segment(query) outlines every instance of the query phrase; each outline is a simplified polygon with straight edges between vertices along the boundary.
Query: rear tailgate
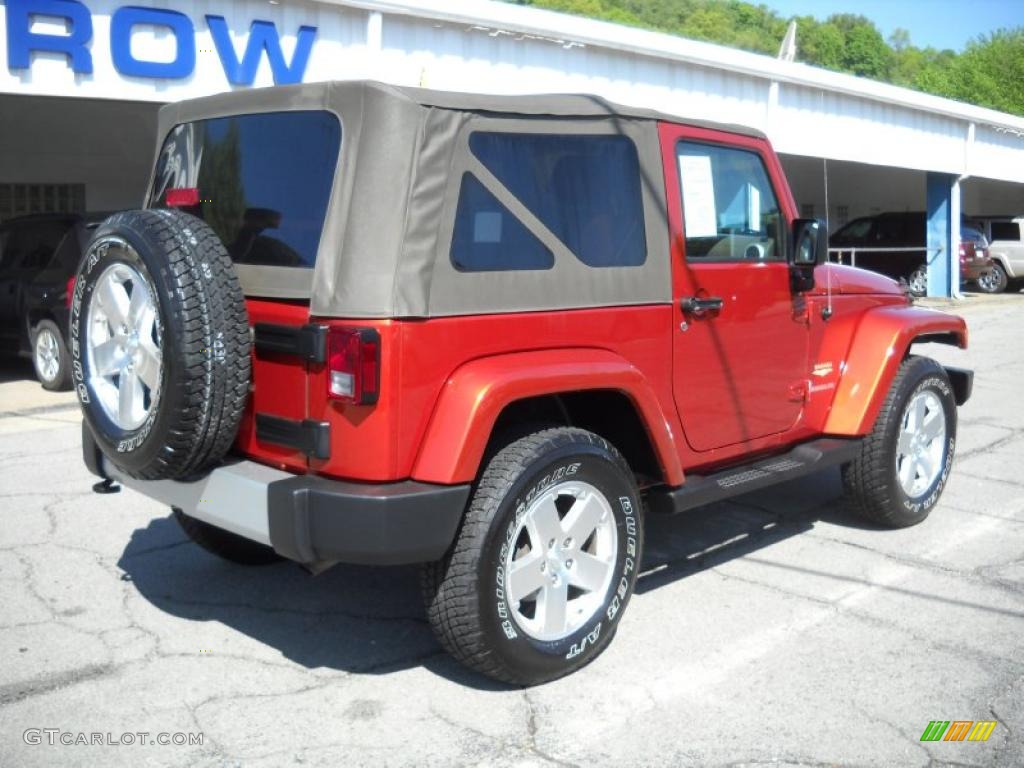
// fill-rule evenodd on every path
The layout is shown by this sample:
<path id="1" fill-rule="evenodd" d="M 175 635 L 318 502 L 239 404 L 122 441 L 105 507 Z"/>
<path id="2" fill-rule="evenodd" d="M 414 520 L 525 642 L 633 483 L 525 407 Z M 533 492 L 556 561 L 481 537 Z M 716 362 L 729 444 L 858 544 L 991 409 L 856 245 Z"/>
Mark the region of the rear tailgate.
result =
<path id="1" fill-rule="evenodd" d="M 305 453 L 297 448 L 257 438 L 256 416 L 284 419 L 300 424 L 307 417 L 307 364 L 297 356 L 254 349 L 250 398 L 239 431 L 236 448 L 247 456 L 283 469 L 306 471 L 308 459 Z M 250 324 L 272 324 L 276 326 L 298 328 L 308 323 L 309 307 L 301 303 L 247 299 Z"/>
<path id="2" fill-rule="evenodd" d="M 250 326 L 272 326 L 271 333 L 287 339 L 290 330 L 309 324 L 309 293 L 341 147 L 341 123 L 334 113 L 316 109 L 233 115 L 196 120 L 173 126 L 166 136 L 157 161 L 149 202 L 150 207 L 177 207 L 202 219 L 217 233 L 231 257 L 246 293 Z M 272 351 L 257 344 L 254 348 L 250 397 L 235 447 L 250 458 L 284 469 L 307 472 L 309 452 L 303 446 L 309 411 L 308 394 L 309 362 L 294 350 Z"/>

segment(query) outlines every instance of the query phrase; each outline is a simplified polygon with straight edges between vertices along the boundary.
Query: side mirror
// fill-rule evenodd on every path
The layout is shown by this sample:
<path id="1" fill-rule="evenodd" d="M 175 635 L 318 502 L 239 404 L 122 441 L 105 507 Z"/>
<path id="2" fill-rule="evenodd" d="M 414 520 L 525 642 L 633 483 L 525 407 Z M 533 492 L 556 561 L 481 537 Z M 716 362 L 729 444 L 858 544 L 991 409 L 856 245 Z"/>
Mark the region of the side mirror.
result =
<path id="1" fill-rule="evenodd" d="M 827 233 L 824 223 L 816 219 L 798 219 L 793 222 L 788 259 L 791 269 L 793 292 L 800 293 L 812 290 L 815 284 L 814 271 L 816 266 L 825 262 L 827 254 Z"/>
<path id="2" fill-rule="evenodd" d="M 827 251 L 827 235 L 823 221 L 816 219 L 796 219 L 793 224 L 791 243 L 792 247 L 789 260 L 792 265 L 797 267 L 812 268 L 826 261 Z"/>

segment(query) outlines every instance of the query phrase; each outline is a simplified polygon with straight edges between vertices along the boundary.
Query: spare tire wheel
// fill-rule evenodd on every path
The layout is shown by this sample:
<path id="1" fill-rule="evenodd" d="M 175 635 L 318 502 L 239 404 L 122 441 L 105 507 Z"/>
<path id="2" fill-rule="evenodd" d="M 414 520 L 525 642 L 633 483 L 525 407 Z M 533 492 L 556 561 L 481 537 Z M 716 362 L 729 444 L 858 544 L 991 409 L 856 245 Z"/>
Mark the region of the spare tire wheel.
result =
<path id="1" fill-rule="evenodd" d="M 114 214 L 99 226 L 79 266 L 71 308 L 72 373 L 86 422 L 104 454 L 123 472 L 140 479 L 184 478 L 219 461 L 234 442 L 246 402 L 250 378 L 250 336 L 243 294 L 230 257 L 215 232 L 199 218 L 174 210 L 142 210 Z"/>

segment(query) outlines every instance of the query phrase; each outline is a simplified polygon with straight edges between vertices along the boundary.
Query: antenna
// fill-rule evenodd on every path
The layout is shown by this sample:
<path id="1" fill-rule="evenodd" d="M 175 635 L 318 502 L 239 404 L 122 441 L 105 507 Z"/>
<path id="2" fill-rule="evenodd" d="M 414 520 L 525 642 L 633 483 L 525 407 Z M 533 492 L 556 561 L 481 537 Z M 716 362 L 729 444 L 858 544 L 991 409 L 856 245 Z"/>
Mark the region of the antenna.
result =
<path id="1" fill-rule="evenodd" d="M 794 18 L 789 24 L 778 53 L 777 58 L 784 61 L 795 61 L 797 53 L 797 44 L 796 40 L 797 34 L 797 22 Z"/>
<path id="2" fill-rule="evenodd" d="M 832 273 L 831 266 L 831 258 L 828 249 L 828 239 L 830 231 L 829 220 L 830 212 L 828 200 L 828 183 L 827 158 L 823 158 L 824 195 L 825 213 L 826 262 L 826 292 L 827 302 L 825 307 L 822 312 L 822 318 L 825 322 L 832 316 L 833 312 L 832 294 L 831 277 Z"/>

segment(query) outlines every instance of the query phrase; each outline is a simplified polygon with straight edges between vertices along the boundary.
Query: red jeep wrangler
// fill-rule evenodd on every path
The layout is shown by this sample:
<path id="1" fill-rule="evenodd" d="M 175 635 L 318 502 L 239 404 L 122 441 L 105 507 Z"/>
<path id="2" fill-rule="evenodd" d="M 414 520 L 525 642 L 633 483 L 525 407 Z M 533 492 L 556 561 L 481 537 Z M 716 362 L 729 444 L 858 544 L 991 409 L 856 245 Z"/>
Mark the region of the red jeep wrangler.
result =
<path id="1" fill-rule="evenodd" d="M 644 515 L 686 510 L 831 466 L 840 466 L 851 505 L 880 526 L 907 526 L 925 519 L 943 490 L 953 458 L 958 405 L 969 397 L 973 375 L 910 353 L 914 342 L 968 343 L 964 321 L 911 305 L 895 281 L 869 272 L 822 263 L 827 237 L 816 221 L 798 219 L 777 157 L 763 135 L 749 129 L 680 119 L 583 96 L 491 97 L 347 82 L 246 91 L 170 105 L 161 110 L 157 159 L 145 209 L 115 215 L 100 226 L 80 266 L 72 304 L 73 375 L 84 413 L 83 454 L 102 491 L 121 483 L 170 506 L 189 537 L 228 561 L 255 564 L 286 557 L 316 572 L 334 563 L 421 564 L 427 614 L 443 646 L 471 668 L 499 680 L 528 685 L 565 675 L 595 658 L 611 640 L 642 566 Z"/>

